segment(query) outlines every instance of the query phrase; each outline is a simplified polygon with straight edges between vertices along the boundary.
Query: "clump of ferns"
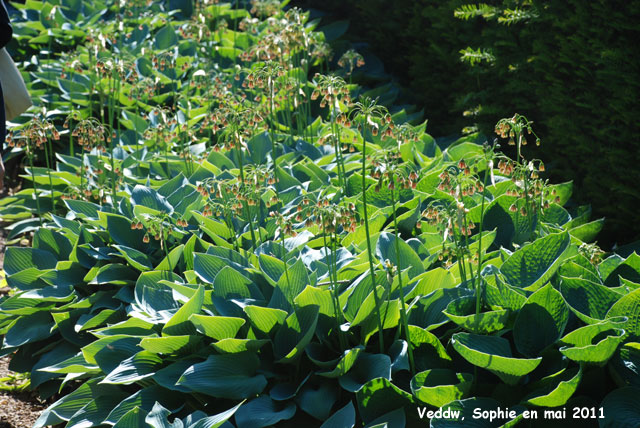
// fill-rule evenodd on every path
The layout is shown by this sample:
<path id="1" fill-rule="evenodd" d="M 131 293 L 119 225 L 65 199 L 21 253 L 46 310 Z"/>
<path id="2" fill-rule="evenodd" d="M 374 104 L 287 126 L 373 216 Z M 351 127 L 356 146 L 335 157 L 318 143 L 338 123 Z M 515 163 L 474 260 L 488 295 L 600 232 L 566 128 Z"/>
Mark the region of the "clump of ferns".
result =
<path id="1" fill-rule="evenodd" d="M 36 150 L 40 150 L 44 149 L 44 153 L 49 181 L 49 195 L 51 199 L 51 211 L 55 211 L 55 201 L 51 169 L 54 162 L 54 152 L 52 146 L 51 140 L 58 141 L 60 138 L 60 134 L 53 123 L 40 114 L 34 116 L 30 121 L 19 129 L 11 131 L 7 134 L 6 141 L 9 147 L 14 147 L 23 150 L 28 160 L 34 189 L 33 193 L 35 198 L 38 215 L 41 221 L 42 214 L 37 184 L 35 176 L 34 159 Z"/>
<path id="2" fill-rule="evenodd" d="M 409 365 L 411 373 L 415 375 L 415 367 L 413 353 L 413 343 L 410 336 L 406 306 L 402 272 L 412 266 L 405 266 L 400 256 L 400 233 L 397 216 L 397 204 L 400 200 L 400 190 L 416 189 L 418 178 L 418 172 L 406 169 L 403 163 L 399 151 L 395 149 L 387 150 L 374 157 L 371 163 L 371 177 L 377 182 L 373 191 L 380 192 L 384 188 L 390 193 L 395 241 L 396 266 L 388 260 L 384 261 L 384 265 L 390 277 L 396 277 L 398 281 L 398 288 L 400 296 L 401 312 L 401 322 L 408 348 Z"/>

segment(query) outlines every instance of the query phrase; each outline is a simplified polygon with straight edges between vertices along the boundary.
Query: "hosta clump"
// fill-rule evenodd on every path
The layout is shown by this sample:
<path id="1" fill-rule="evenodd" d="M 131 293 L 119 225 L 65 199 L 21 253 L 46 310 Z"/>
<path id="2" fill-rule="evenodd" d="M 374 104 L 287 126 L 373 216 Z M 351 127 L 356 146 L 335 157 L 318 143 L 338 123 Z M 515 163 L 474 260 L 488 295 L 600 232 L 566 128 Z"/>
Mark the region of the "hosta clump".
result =
<path id="1" fill-rule="evenodd" d="M 44 116 L 17 125 L 16 137 L 41 128 L 51 133 L 29 141 L 59 145 L 43 154 L 50 167 L 29 167 L 23 191 L 0 202 L 0 216 L 12 222 L 9 239 L 26 237 L 32 246 L 8 248 L 3 266 L 14 294 L 0 302 L 1 354 L 11 355 L 13 370 L 30 373 L 32 387 L 43 396 L 57 398 L 35 425 L 164 427 L 373 426 L 386 422 L 398 426 L 421 426 L 418 407 L 463 409 L 511 406 L 520 410 L 569 406 L 575 403 L 601 404 L 611 426 L 634 424 L 624 394 L 637 390 L 640 258 L 632 251 L 604 255 L 593 241 L 602 221 L 588 222 L 589 208 L 565 209 L 572 185 L 547 183 L 541 161 L 528 161 L 521 147 L 532 124 L 520 115 L 500 121 L 497 133 L 518 143 L 518 159 L 509 160 L 493 145 L 465 138 L 442 148 L 403 110 L 380 105 L 386 89 L 366 90 L 327 73 L 325 35 L 310 28 L 302 11 L 284 10 L 275 2 L 254 2 L 251 11 L 223 3 L 156 2 L 147 6 L 63 1 L 58 4 L 29 2 L 14 19 L 16 38 L 27 46 L 60 43 L 69 53 L 34 66 L 27 79 L 32 91 L 48 91 L 38 108 Z M 342 64 L 350 76 L 356 66 L 368 67 L 351 52 Z M 14 147 L 14 155 L 34 156 L 38 146 Z M 29 23 L 38 15 L 45 31 Z"/>

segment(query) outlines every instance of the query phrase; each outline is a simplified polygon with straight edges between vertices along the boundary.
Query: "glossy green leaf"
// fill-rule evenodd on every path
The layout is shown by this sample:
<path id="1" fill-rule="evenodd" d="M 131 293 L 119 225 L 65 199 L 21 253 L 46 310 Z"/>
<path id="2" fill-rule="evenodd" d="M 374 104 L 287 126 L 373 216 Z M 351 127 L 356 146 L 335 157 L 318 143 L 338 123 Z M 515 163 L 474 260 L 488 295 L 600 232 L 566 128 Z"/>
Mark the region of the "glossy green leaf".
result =
<path id="1" fill-rule="evenodd" d="M 509 284 L 518 287 L 535 289 L 545 284 L 553 275 L 559 266 L 562 256 L 568 248 L 570 243 L 570 239 L 567 233 L 558 233 L 556 234 L 551 234 L 523 247 L 512 254 L 503 264 L 500 270 Z"/>
<path id="2" fill-rule="evenodd" d="M 452 336 L 451 342 L 455 350 L 470 363 L 478 367 L 487 369 L 496 375 L 503 381 L 508 384 L 513 385 L 517 383 L 519 379 L 534 370 L 542 361 L 542 357 L 528 359 L 520 358 L 513 358 L 509 343 L 506 339 L 494 336 L 483 336 L 466 333 L 457 333 Z"/>
<path id="3" fill-rule="evenodd" d="M 435 407 L 440 407 L 452 401 L 461 399 L 470 391 L 473 380 L 473 375 L 466 373 L 460 373 L 447 369 L 431 369 L 416 374 L 411 381 L 411 391 L 418 400 Z"/>
<path id="4" fill-rule="evenodd" d="M 514 325 L 513 332 L 515 345 L 519 352 L 530 357 L 535 357 L 548 346 L 556 342 L 562 335 L 569 319 L 569 310 L 561 294 L 549 284 L 538 290 L 529 297 L 519 312 Z"/>

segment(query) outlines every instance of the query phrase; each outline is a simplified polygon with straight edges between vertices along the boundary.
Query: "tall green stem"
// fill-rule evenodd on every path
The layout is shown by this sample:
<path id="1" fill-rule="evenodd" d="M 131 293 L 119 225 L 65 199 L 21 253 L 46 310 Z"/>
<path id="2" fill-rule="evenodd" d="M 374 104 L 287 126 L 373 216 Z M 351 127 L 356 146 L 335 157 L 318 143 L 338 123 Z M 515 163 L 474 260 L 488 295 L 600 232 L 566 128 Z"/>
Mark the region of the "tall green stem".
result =
<path id="1" fill-rule="evenodd" d="M 381 302 L 377 292 L 374 266 L 373 261 L 373 256 L 370 239 L 370 233 L 368 219 L 366 193 L 366 132 L 363 136 L 362 163 L 362 193 L 363 209 L 365 228 L 367 249 L 372 286 L 374 298 L 376 306 L 380 353 L 384 353 L 384 342 L 382 321 L 380 312 L 381 306 Z"/>
<path id="2" fill-rule="evenodd" d="M 401 321 L 405 332 L 405 336 L 408 346 L 408 352 L 410 371 L 413 376 L 415 373 L 415 366 L 413 352 L 413 345 L 411 340 L 405 303 L 405 297 L 402 279 L 402 270 L 400 253 L 399 240 L 400 240 L 396 213 L 396 201 L 394 195 L 395 191 L 391 188 L 391 195 L 393 218 L 395 237 L 395 249 L 397 261 L 397 272 L 399 285 L 401 308 Z"/>

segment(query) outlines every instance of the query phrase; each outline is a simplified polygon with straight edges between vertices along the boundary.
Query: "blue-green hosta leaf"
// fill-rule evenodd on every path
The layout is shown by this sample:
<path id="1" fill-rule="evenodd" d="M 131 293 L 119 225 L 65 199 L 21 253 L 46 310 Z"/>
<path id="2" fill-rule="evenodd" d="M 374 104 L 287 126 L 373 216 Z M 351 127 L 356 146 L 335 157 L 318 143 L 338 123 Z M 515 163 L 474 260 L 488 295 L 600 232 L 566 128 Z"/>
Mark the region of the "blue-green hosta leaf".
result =
<path id="1" fill-rule="evenodd" d="M 94 394 L 99 395 L 100 390 L 104 391 L 105 387 L 101 388 L 96 385 L 101 378 L 96 378 L 84 383 L 71 393 L 66 395 L 49 406 L 40 416 L 34 424 L 34 428 L 40 428 L 45 426 L 54 425 L 67 421 L 75 414 L 94 398 Z M 110 391 L 113 391 L 114 386 L 107 386 Z"/>
<path id="2" fill-rule="evenodd" d="M 255 374 L 260 362 L 257 356 L 252 353 L 237 353 L 239 354 L 211 355 L 204 362 L 193 365 L 187 369 L 178 380 L 177 385 L 185 387 L 194 392 L 199 392 L 213 397 L 233 399 L 241 399 L 248 398 L 262 392 L 268 382 L 262 374 Z"/>
<path id="3" fill-rule="evenodd" d="M 451 361 L 451 357 L 447 354 L 446 350 L 438 338 L 430 332 L 414 325 L 409 325 L 410 337 L 414 347 L 414 359 L 417 370 L 425 370 L 435 368 L 441 368 L 450 366 Z"/>
<path id="4" fill-rule="evenodd" d="M 616 350 L 624 337 L 625 330 L 614 328 L 610 322 L 590 325 L 575 330 L 563 337 L 559 342 L 563 345 L 559 351 L 568 358 L 578 363 L 603 364 L 609 360 Z"/>
<path id="5" fill-rule="evenodd" d="M 179 309 L 165 325 L 162 330 L 163 335 L 189 335 L 195 333 L 195 329 L 190 321 L 191 316 L 200 312 L 204 301 L 204 286 L 199 286 L 196 293 Z"/>
<path id="6" fill-rule="evenodd" d="M 599 420 L 599 428 L 630 428 L 640 426 L 640 402 L 636 399 L 640 393 L 640 388 L 634 387 L 623 387 L 610 392 L 604 399 L 601 404 L 605 418 Z"/>
<path id="7" fill-rule="evenodd" d="M 485 298 L 488 305 L 494 310 L 502 308 L 511 310 L 512 311 L 518 311 L 526 302 L 527 298 L 524 290 L 520 288 L 507 285 L 501 280 L 499 275 L 495 275 L 495 285 L 489 284 L 485 278 Z"/>
<path id="8" fill-rule="evenodd" d="M 198 332 L 216 340 L 221 340 L 229 338 L 234 338 L 241 327 L 245 324 L 245 320 L 241 318 L 217 316 L 211 316 L 194 314 L 190 316 L 189 320 L 194 326 Z"/>
<path id="9" fill-rule="evenodd" d="M 144 410 L 145 414 L 152 409 L 156 402 L 160 402 L 163 406 L 171 411 L 175 411 L 183 405 L 184 399 L 181 395 L 156 385 L 154 385 L 138 391 L 124 399 L 115 407 L 111 411 L 103 422 L 104 424 L 113 425 L 119 421 L 130 411 L 137 407 Z M 144 424 L 144 417 L 142 421 Z"/>
<path id="10" fill-rule="evenodd" d="M 621 296 L 617 293 L 607 287 L 587 279 L 575 278 L 570 278 L 562 276 L 561 279 L 560 290 L 565 300 L 574 313 L 583 321 L 590 324 L 599 322 L 605 319 L 606 314 Z"/>
<path id="11" fill-rule="evenodd" d="M 68 259 L 73 247 L 69 239 L 62 234 L 51 229 L 42 227 L 35 232 L 33 238 L 33 248 L 47 251 L 54 255 L 60 261 Z"/>
<path id="12" fill-rule="evenodd" d="M 425 326 L 428 330 L 432 330 L 450 321 L 443 312 L 450 302 L 458 298 L 472 294 L 472 291 L 459 287 L 447 289 L 439 289 L 434 291 L 428 295 L 420 298 L 409 313 L 409 324 L 417 326 Z"/>
<path id="13" fill-rule="evenodd" d="M 350 392 L 357 392 L 368 382 L 373 379 L 380 378 L 391 379 L 391 361 L 388 355 L 380 354 L 372 354 L 360 353 L 357 358 L 355 366 L 343 376 L 338 379 L 341 387 Z"/>
<path id="14" fill-rule="evenodd" d="M 248 305 L 243 308 L 245 313 L 246 313 L 253 328 L 266 335 L 270 335 L 277 327 L 283 324 L 287 317 L 287 312 L 280 309 L 262 307 L 258 306 Z"/>
<path id="15" fill-rule="evenodd" d="M 619 317 L 627 317 L 628 319 L 624 326 L 625 330 L 630 334 L 634 336 L 640 336 L 640 289 L 636 289 L 618 300 L 609 310 L 606 315 L 606 318 Z"/>
<path id="16" fill-rule="evenodd" d="M 458 373 L 449 369 L 431 369 L 416 374 L 411 381 L 411 391 L 417 399 L 434 407 L 440 407 L 455 400 L 461 399 L 470 391 L 473 380 L 473 375 L 466 373 Z"/>
<path id="17" fill-rule="evenodd" d="M 339 387 L 333 382 L 325 380 L 318 382 L 309 382 L 305 384 L 297 395 L 296 402 L 301 409 L 315 418 L 322 421 L 328 419 L 331 413 L 331 410 L 340 395 Z"/>
<path id="18" fill-rule="evenodd" d="M 228 266 L 228 263 L 219 257 L 213 255 L 201 253 L 193 253 L 194 259 L 194 270 L 200 279 L 206 283 L 213 284 L 216 276 L 222 269 Z"/>
<path id="19" fill-rule="evenodd" d="M 579 385 L 582 378 L 582 367 L 580 366 L 568 370 L 564 368 L 559 372 L 546 377 L 537 382 L 532 386 L 536 389 L 524 399 L 523 403 L 541 407 L 557 407 L 565 405 L 575 392 Z"/>
<path id="20" fill-rule="evenodd" d="M 143 239 L 146 233 L 146 230 L 131 229 L 132 222 L 127 218 L 123 216 L 115 214 L 106 214 L 107 222 L 107 231 L 109 232 L 109 236 L 115 243 L 127 248 L 136 250 L 144 255 L 144 251 L 148 251 L 148 244 L 143 243 Z M 140 258 L 140 256 L 133 252 L 134 259 Z M 148 262 L 144 263 L 144 265 L 151 264 Z"/>
<path id="21" fill-rule="evenodd" d="M 238 298 L 251 298 L 251 292 L 248 286 L 253 282 L 234 269 L 228 266 L 224 266 L 216 275 L 213 284 L 213 291 L 214 295 L 225 299 Z"/>
<path id="22" fill-rule="evenodd" d="M 635 251 L 623 261 L 615 266 L 616 267 L 607 273 L 604 268 L 601 270 L 602 278 L 607 286 L 614 287 L 620 285 L 619 279 L 622 278 L 635 282 L 640 282 L 640 257 Z M 610 259 L 607 259 L 599 265 L 601 266 Z"/>
<path id="23" fill-rule="evenodd" d="M 106 336 L 91 343 L 81 349 L 83 356 L 88 363 L 97 365 L 106 372 L 110 372 L 118 366 L 120 362 L 130 357 L 140 351 L 138 345 L 141 339 L 138 337 L 133 337 L 126 335 L 115 335 L 111 336 Z"/>
<path id="24" fill-rule="evenodd" d="M 337 313 L 330 289 L 323 289 L 309 285 L 294 299 L 294 302 L 297 306 L 302 307 L 313 305 L 318 306 L 320 314 L 329 317 L 340 317 L 341 320 L 343 316 L 340 306 L 337 309 Z"/>
<path id="25" fill-rule="evenodd" d="M 40 371 L 52 373 L 60 373 L 64 374 L 71 373 L 79 373 L 100 372 L 98 366 L 87 363 L 81 353 L 78 354 L 58 363 L 49 365 L 38 369 Z"/>
<path id="26" fill-rule="evenodd" d="M 480 397 L 476 397 L 463 400 L 457 400 L 447 404 L 440 408 L 440 415 L 431 419 L 430 428 L 459 428 L 463 426 L 466 428 L 487 428 L 510 427 L 514 426 L 518 421 L 522 419 L 522 413 L 527 409 L 521 405 L 509 406 L 509 410 L 515 411 L 516 417 L 511 419 L 502 417 L 498 417 L 492 420 L 484 417 L 473 417 L 477 412 L 487 415 L 492 411 L 496 411 L 505 407 L 503 404 L 492 398 Z"/>
<path id="27" fill-rule="evenodd" d="M 278 281 L 274 290 L 272 298 L 268 306 L 289 311 L 293 307 L 295 298 L 299 295 L 310 282 L 307 269 L 301 259 L 298 259 L 293 265 L 288 268 Z"/>
<path id="28" fill-rule="evenodd" d="M 98 269 L 97 273 L 94 278 L 87 282 L 90 284 L 97 285 L 105 285 L 109 284 L 116 285 L 127 285 L 134 284 L 137 277 L 138 277 L 138 273 L 127 265 L 116 263 L 111 263 L 105 265 Z M 85 280 L 89 279 L 86 276 Z M 91 271 L 90 273 L 87 275 L 91 275 Z"/>
<path id="29" fill-rule="evenodd" d="M 154 324 L 145 321 L 137 318 L 129 318 L 126 320 L 103 328 L 94 330 L 91 333 L 99 338 L 106 336 L 120 335 L 137 336 L 151 336 L 157 333 L 153 330 Z"/>
<path id="30" fill-rule="evenodd" d="M 29 268 L 36 268 L 40 270 L 49 269 L 53 269 L 56 267 L 57 261 L 56 257 L 49 251 L 32 248 L 10 247 L 6 249 L 4 260 L 4 269 L 8 276 Z"/>
<path id="31" fill-rule="evenodd" d="M 140 185 L 136 185 L 132 191 L 131 196 L 131 202 L 134 207 L 138 205 L 171 215 L 173 212 L 173 208 L 167 199 L 151 188 Z"/>
<path id="32" fill-rule="evenodd" d="M 183 336 L 145 337 L 138 345 L 145 350 L 157 354 L 173 354 L 179 352 L 184 353 L 190 351 L 195 352 L 201 342 L 201 337 L 192 335 L 187 335 Z"/>
<path id="33" fill-rule="evenodd" d="M 344 407 L 337 411 L 329 418 L 324 422 L 320 428 L 354 428 L 355 424 L 355 409 L 352 402 L 348 402 Z"/>
<path id="34" fill-rule="evenodd" d="M 241 402 L 241 403 L 230 409 L 215 415 L 207 417 L 203 417 L 199 419 L 193 424 L 188 424 L 186 421 L 188 418 L 185 419 L 185 424 L 186 428 L 216 428 L 221 427 L 226 428 L 234 426 L 227 422 L 237 411 L 245 402 Z"/>
<path id="35" fill-rule="evenodd" d="M 247 351 L 254 352 L 258 351 L 263 346 L 271 341 L 267 339 L 249 339 L 227 338 L 211 344 L 211 347 L 221 353 L 233 354 Z"/>
<path id="36" fill-rule="evenodd" d="M 549 284 L 548 284 L 531 295 L 520 310 L 516 319 L 513 330 L 514 340 L 516 347 L 522 354 L 532 357 L 537 355 L 548 346 L 556 342 L 562 335 L 569 319 L 569 310 L 561 294 Z"/>
<path id="37" fill-rule="evenodd" d="M 101 383 L 114 384 L 131 384 L 152 376 L 162 363 L 162 359 L 156 354 L 145 350 L 138 353 L 123 361 L 102 380 Z"/>
<path id="38" fill-rule="evenodd" d="M 151 261 L 147 255 L 142 252 L 132 248 L 121 245 L 113 245 L 120 253 L 129 263 L 133 267 L 143 272 L 148 271 L 153 269 L 153 265 Z"/>
<path id="39" fill-rule="evenodd" d="M 628 342 L 619 347 L 618 351 L 610 361 L 609 366 L 614 378 L 619 385 L 632 386 L 640 387 L 640 343 L 636 342 Z"/>
<path id="40" fill-rule="evenodd" d="M 120 309 L 116 310 L 108 309 L 103 309 L 96 313 L 83 314 L 79 317 L 74 327 L 75 332 L 79 332 L 96 328 L 108 323 L 112 324 L 121 321 L 124 317 L 124 312 Z"/>
<path id="41" fill-rule="evenodd" d="M 577 238 L 581 241 L 586 242 L 592 242 L 603 228 L 605 219 L 603 218 L 597 220 L 568 229 L 571 236 Z"/>
<path id="42" fill-rule="evenodd" d="M 525 288 L 536 289 L 543 285 L 552 277 L 559 265 L 565 252 L 569 248 L 570 242 L 569 235 L 565 232 L 561 233 L 551 234 L 537 240 L 532 243 L 527 245 L 516 251 L 504 262 L 500 270 L 510 285 Z"/>
<path id="43" fill-rule="evenodd" d="M 451 342 L 455 350 L 469 362 L 474 365 L 488 370 L 495 374 L 506 383 L 510 385 L 516 384 L 520 378 L 534 370 L 542 361 L 542 357 L 527 359 L 513 357 L 509 343 L 506 339 L 494 336 L 484 336 L 466 333 L 457 333 L 452 336 Z"/>
<path id="44" fill-rule="evenodd" d="M 48 338 L 51 334 L 56 325 L 51 316 L 48 312 L 37 312 L 30 315 L 20 317 L 7 333 L 4 338 L 4 346 L 9 347 L 16 347 Z"/>
<path id="45" fill-rule="evenodd" d="M 380 377 L 371 380 L 366 383 L 360 388 L 356 394 L 356 398 L 361 416 L 365 423 L 372 422 L 381 416 L 398 409 L 404 409 L 407 411 L 415 411 L 415 402 L 412 395 L 397 387 L 388 379 L 384 377 Z"/>
<path id="46" fill-rule="evenodd" d="M 401 238 L 397 243 L 400 254 L 396 254 L 396 238 L 394 234 L 385 232 L 381 232 L 376 245 L 376 257 L 381 261 L 389 260 L 393 265 L 398 267 L 400 272 L 409 267 L 409 276 L 412 278 L 417 276 L 424 272 L 422 261 L 413 249 L 405 242 Z"/>
<path id="47" fill-rule="evenodd" d="M 266 254 L 259 254 L 259 263 L 260 269 L 264 276 L 267 281 L 273 286 L 275 286 L 284 273 L 285 266 L 283 261 L 281 260 Z"/>
<path id="48" fill-rule="evenodd" d="M 113 426 L 113 428 L 150 428 L 145 421 L 147 417 L 147 411 L 136 406 L 130 410 L 121 417 Z"/>
<path id="49" fill-rule="evenodd" d="M 451 288 L 455 286 L 455 279 L 451 272 L 440 267 L 425 272 L 413 279 L 418 282 L 418 283 L 411 293 L 407 296 L 407 300 L 417 296 L 424 296 L 429 294 L 436 290 L 443 288 Z"/>
<path id="50" fill-rule="evenodd" d="M 443 312 L 450 320 L 466 330 L 477 333 L 492 333 L 504 329 L 509 319 L 510 310 L 498 310 L 481 312 L 477 315 L 475 314 L 476 300 L 475 296 L 466 296 L 452 301 Z"/>
<path id="51" fill-rule="evenodd" d="M 169 23 L 163 27 L 156 33 L 154 43 L 154 47 L 159 50 L 165 50 L 174 48 L 178 43 L 178 37 L 171 23 Z"/>
<path id="52" fill-rule="evenodd" d="M 292 418 L 296 412 L 296 407 L 294 403 L 288 402 L 283 403 L 274 401 L 267 395 L 263 395 L 250 401 L 241 406 L 236 413 L 235 418 L 238 428 L 251 428 L 253 427 L 260 428 L 272 426 L 283 420 L 287 420 Z"/>
<path id="53" fill-rule="evenodd" d="M 92 400 L 73 415 L 67 424 L 65 428 L 82 428 L 95 426 L 99 426 L 108 415 L 112 409 L 116 407 L 119 403 L 129 395 L 123 391 L 117 390 L 114 389 L 112 394 L 99 396 Z"/>
<path id="54" fill-rule="evenodd" d="M 300 357 L 305 348 L 310 342 L 315 332 L 319 313 L 318 306 L 305 306 L 288 316 L 284 323 L 278 330 L 275 335 L 273 344 L 274 356 L 279 362 L 284 363 L 295 361 Z"/>
<path id="55" fill-rule="evenodd" d="M 336 365 L 332 370 L 328 371 L 317 372 L 318 375 L 329 378 L 339 378 L 345 374 L 353 367 L 364 347 L 360 346 L 353 348 L 345 351 L 342 356 L 339 360 Z"/>

